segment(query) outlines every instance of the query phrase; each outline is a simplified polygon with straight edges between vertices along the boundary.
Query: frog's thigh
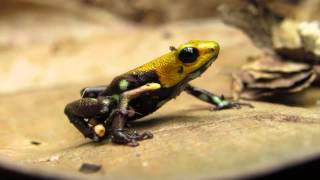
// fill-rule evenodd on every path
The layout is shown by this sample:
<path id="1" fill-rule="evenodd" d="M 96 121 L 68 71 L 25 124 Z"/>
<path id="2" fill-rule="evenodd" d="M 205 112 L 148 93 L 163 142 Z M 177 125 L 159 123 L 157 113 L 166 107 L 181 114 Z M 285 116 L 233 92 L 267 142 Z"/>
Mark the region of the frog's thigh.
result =
<path id="1" fill-rule="evenodd" d="M 92 98 L 82 98 L 78 100 L 77 100 L 66 105 L 65 109 L 64 111 L 67 116 L 72 124 L 86 137 L 87 137 L 91 138 L 93 134 L 87 124 L 84 120 L 84 119 L 89 118 L 91 118 L 104 113 L 108 110 L 107 104 L 104 103 L 104 99 L 99 100 Z"/>

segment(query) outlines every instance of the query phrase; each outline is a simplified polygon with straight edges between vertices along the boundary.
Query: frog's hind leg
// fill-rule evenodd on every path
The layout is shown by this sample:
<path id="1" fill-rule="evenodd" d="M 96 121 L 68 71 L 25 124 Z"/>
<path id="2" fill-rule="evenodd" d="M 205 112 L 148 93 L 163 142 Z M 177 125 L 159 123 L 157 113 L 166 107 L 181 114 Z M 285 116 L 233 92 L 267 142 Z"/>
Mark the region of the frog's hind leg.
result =
<path id="1" fill-rule="evenodd" d="M 108 104 L 105 104 L 103 100 L 100 100 L 92 98 L 83 98 L 78 100 L 77 100 L 66 105 L 64 112 L 67 116 L 72 124 L 86 137 L 97 140 L 99 140 L 99 136 L 98 138 L 95 133 L 85 120 L 86 119 L 95 117 L 99 116 L 103 116 L 109 109 Z"/>
<path id="2" fill-rule="evenodd" d="M 70 112 L 68 108 L 67 110 L 66 108 L 65 113 L 70 121 L 84 136 L 89 138 L 93 138 L 93 133 L 92 131 L 88 126 L 84 120 L 83 117 L 78 116 Z"/>
<path id="3" fill-rule="evenodd" d="M 241 108 L 241 106 L 247 106 L 252 108 L 253 107 L 251 104 L 245 103 L 235 102 L 226 100 L 222 94 L 222 96 L 218 96 L 212 93 L 200 88 L 195 87 L 189 84 L 186 85 L 185 91 L 189 94 L 201 100 L 214 105 L 217 106 L 212 110 L 217 110 L 235 108 Z"/>
<path id="4" fill-rule="evenodd" d="M 112 141 L 115 143 L 122 144 L 126 144 L 130 146 L 137 146 L 139 145 L 137 141 L 148 139 L 152 138 L 153 137 L 152 133 L 148 132 L 145 132 L 141 134 L 136 132 L 136 131 L 131 132 L 128 130 L 124 129 L 129 113 L 128 107 L 128 103 L 133 99 L 146 92 L 156 90 L 162 87 L 161 86 L 161 85 L 157 83 L 150 83 L 139 87 L 125 92 L 121 94 L 120 98 L 120 102 L 117 110 L 113 112 L 111 116 L 112 122 Z"/>
<path id="5" fill-rule="evenodd" d="M 81 97 L 84 98 L 97 98 L 99 95 L 100 94 L 105 90 L 107 89 L 107 86 L 102 85 L 100 86 L 96 86 L 83 88 L 80 92 Z"/>

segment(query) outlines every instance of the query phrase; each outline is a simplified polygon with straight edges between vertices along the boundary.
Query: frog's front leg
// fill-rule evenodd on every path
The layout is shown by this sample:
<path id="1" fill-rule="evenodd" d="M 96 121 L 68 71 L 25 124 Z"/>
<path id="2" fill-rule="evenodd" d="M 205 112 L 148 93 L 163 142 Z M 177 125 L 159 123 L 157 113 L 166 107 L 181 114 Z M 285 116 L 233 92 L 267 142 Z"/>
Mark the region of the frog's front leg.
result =
<path id="1" fill-rule="evenodd" d="M 185 91 L 189 94 L 201 100 L 214 105 L 217 106 L 212 110 L 217 110 L 235 108 L 241 108 L 241 106 L 247 106 L 253 108 L 253 106 L 252 105 L 248 103 L 244 103 L 229 101 L 225 99 L 223 95 L 222 96 L 218 96 L 212 93 L 200 88 L 195 87 L 189 84 L 186 85 Z"/>
<path id="2" fill-rule="evenodd" d="M 127 119 L 130 113 L 129 114 L 129 109 L 128 105 L 130 101 L 131 100 L 146 92 L 153 91 L 158 89 L 161 88 L 161 85 L 157 83 L 149 83 L 147 84 L 142 86 L 131 90 L 129 90 L 121 94 L 118 109 L 113 112 L 111 116 L 112 124 L 112 140 L 114 143 L 121 144 L 126 144 L 130 146 L 137 146 L 139 145 L 137 141 L 148 139 L 152 138 L 154 136 L 149 132 L 145 132 L 141 134 L 140 134 L 136 132 L 131 132 L 125 129 L 124 128 L 126 124 Z"/>

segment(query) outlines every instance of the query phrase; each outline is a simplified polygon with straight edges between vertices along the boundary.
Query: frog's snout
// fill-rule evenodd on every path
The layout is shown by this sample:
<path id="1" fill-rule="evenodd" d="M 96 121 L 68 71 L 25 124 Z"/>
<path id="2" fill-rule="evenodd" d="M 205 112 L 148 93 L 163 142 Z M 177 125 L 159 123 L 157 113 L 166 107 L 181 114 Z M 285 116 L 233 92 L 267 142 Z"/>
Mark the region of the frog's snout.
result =
<path id="1" fill-rule="evenodd" d="M 203 52 L 206 53 L 212 53 L 216 55 L 218 55 L 220 48 L 219 44 L 217 42 L 213 41 L 201 41 L 201 42 L 198 48 Z"/>
<path id="2" fill-rule="evenodd" d="M 210 41 L 211 51 L 216 52 L 214 53 L 218 54 L 220 50 L 220 47 L 218 43 L 214 41 Z"/>

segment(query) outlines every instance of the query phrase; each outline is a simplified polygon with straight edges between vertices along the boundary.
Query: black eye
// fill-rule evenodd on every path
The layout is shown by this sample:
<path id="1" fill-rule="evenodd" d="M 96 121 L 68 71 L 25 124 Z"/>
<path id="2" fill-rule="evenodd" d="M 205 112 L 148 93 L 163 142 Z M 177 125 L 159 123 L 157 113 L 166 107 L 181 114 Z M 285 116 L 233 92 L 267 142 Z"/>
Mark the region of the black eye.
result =
<path id="1" fill-rule="evenodd" d="M 191 47 L 185 47 L 187 48 L 183 48 L 180 52 L 179 55 L 179 59 L 184 63 L 191 63 L 195 61 L 198 57 L 199 56 L 199 52 L 198 49 Z"/>

